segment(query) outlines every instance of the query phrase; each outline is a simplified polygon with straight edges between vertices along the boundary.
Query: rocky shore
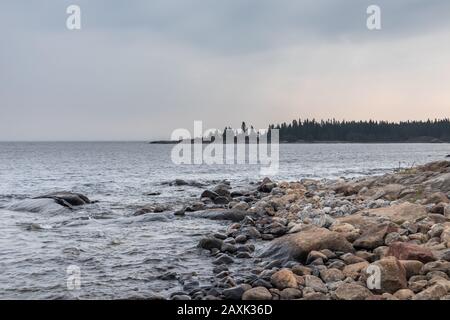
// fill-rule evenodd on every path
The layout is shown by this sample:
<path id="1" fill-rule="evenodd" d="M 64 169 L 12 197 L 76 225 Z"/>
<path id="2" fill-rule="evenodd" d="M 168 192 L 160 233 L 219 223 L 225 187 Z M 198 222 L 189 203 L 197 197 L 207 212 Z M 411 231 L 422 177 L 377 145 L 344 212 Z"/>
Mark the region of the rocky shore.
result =
<path id="1" fill-rule="evenodd" d="M 199 254 L 212 266 L 211 281 L 206 284 L 192 277 L 186 277 L 170 270 L 158 276 L 161 281 L 178 281 L 183 289 L 164 297 L 152 296 L 156 299 L 195 300 L 225 299 L 233 300 L 450 300 L 450 161 L 439 161 L 383 175 L 351 179 L 329 180 L 272 181 L 268 179 L 234 189 L 228 181 L 218 181 L 214 187 L 207 189 L 206 185 L 195 181 L 175 180 L 170 185 L 186 186 L 199 190 L 199 196 L 175 211 L 168 205 L 151 204 L 137 209 L 130 217 L 158 213 L 175 215 L 177 219 L 193 218 L 225 221 L 226 229 L 213 231 L 198 241 Z M 11 205 L 10 210 L 36 212 L 65 212 L 94 202 L 79 193 L 60 192 L 41 196 Z"/>
<path id="2" fill-rule="evenodd" d="M 450 300 L 450 162 L 442 161 L 395 172 L 382 176 L 333 181 L 302 180 L 297 182 L 274 182 L 267 178 L 245 190 L 233 190 L 225 180 L 212 189 L 203 191 L 199 200 L 176 212 L 177 215 L 197 215 L 203 218 L 230 220 L 230 224 L 223 233 L 212 233 L 201 240 L 198 245 L 210 255 L 214 270 L 214 280 L 210 285 L 202 286 L 195 282 L 184 282 L 184 291 L 173 293 L 170 299 L 195 299 L 276 300 L 280 299 L 329 300 Z M 232 271 L 231 267 L 244 261 L 252 263 L 251 273 L 243 275 Z M 255 244 L 263 249 L 255 251 Z"/>

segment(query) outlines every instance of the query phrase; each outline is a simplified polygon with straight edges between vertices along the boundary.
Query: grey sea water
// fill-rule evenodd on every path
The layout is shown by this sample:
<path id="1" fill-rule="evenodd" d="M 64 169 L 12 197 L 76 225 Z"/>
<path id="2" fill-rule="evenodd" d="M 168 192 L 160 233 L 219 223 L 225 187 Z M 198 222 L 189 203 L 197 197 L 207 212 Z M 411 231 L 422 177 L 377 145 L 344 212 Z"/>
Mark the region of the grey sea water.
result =
<path id="1" fill-rule="evenodd" d="M 175 217 L 172 211 L 135 217 L 131 215 L 140 207 L 147 204 L 166 204 L 174 210 L 198 197 L 203 189 L 223 179 L 228 179 L 233 187 L 242 187 L 260 179 L 259 166 L 253 165 L 174 165 L 170 159 L 171 145 L 151 145 L 144 142 L 118 142 L 24 143 L 0 143 L 0 299 L 72 299 L 147 298 L 154 294 L 166 295 L 181 289 L 182 285 L 179 280 L 161 280 L 160 276 L 168 271 L 176 272 L 183 278 L 191 278 L 207 284 L 212 276 L 211 258 L 195 247 L 201 236 L 211 231 L 224 230 L 226 224 L 192 217 Z M 450 144 L 294 144 L 280 146 L 280 170 L 275 180 L 298 180 L 304 178 L 332 178 L 382 174 L 400 168 L 443 159 L 450 151 Z M 19 201 L 50 192 L 62 190 L 79 192 L 98 202 L 73 211 L 67 210 L 40 212 L 14 211 L 7 208 Z M 81 273 L 81 289 L 74 291 L 67 290 L 67 268 L 71 265 L 79 266 Z M 204 184 L 203 188 L 187 186 L 172 186 L 167 183 L 175 179 L 193 180 Z M 160 195 L 148 196 L 157 191 Z"/>

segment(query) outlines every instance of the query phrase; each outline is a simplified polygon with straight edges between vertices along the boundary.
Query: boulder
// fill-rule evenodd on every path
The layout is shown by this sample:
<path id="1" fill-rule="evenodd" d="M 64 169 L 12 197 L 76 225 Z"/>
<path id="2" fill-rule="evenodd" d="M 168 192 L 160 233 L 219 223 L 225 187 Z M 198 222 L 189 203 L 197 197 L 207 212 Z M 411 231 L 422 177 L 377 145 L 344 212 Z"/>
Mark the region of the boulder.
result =
<path id="1" fill-rule="evenodd" d="M 242 300 L 270 300 L 272 299 L 272 295 L 268 289 L 264 287 L 255 287 L 244 292 L 242 296 Z"/>
<path id="2" fill-rule="evenodd" d="M 251 286 L 247 284 L 243 284 L 234 287 L 223 290 L 222 294 L 224 295 L 225 299 L 230 300 L 240 300 L 246 291 L 251 289 Z"/>
<path id="3" fill-rule="evenodd" d="M 84 205 L 92 203 L 87 197 L 83 195 L 78 193 L 68 192 L 62 191 L 39 196 L 35 197 L 31 199 L 27 199 L 14 203 L 6 208 L 13 211 L 19 211 L 39 213 L 54 213 L 59 212 L 65 208 L 69 209 L 73 209 L 75 207 Z"/>
<path id="4" fill-rule="evenodd" d="M 420 274 L 424 264 L 422 262 L 414 260 L 400 260 L 400 262 L 405 269 L 407 279 L 411 278 L 413 276 L 418 275 Z"/>
<path id="5" fill-rule="evenodd" d="M 449 192 L 450 190 L 450 173 L 443 173 L 425 182 L 425 186 L 426 185 L 430 186 L 433 190 L 437 190 L 441 192 Z"/>
<path id="6" fill-rule="evenodd" d="M 285 261 L 291 260 L 293 259 L 301 262 L 305 262 L 310 252 L 314 250 L 319 251 L 324 249 L 328 249 L 332 251 L 350 252 L 354 251 L 353 247 L 342 234 L 328 230 L 328 229 L 316 227 L 311 225 L 305 227 L 299 232 L 294 234 L 290 234 L 279 238 L 273 241 L 271 246 L 262 254 L 262 257 L 271 257 Z"/>
<path id="7" fill-rule="evenodd" d="M 423 206 L 407 202 L 401 204 L 395 205 L 388 207 L 369 210 L 368 214 L 371 215 L 387 218 L 397 224 L 401 224 L 407 221 L 414 221 L 423 218 L 427 216 L 427 211 Z"/>
<path id="8" fill-rule="evenodd" d="M 344 283 L 339 286 L 335 292 L 337 299 L 342 300 L 365 300 L 373 295 L 370 290 L 363 286 L 355 283 Z"/>
<path id="9" fill-rule="evenodd" d="M 450 248 L 450 224 L 448 223 L 447 222 L 444 226 L 443 230 L 440 237 L 441 242 L 448 248 Z"/>
<path id="10" fill-rule="evenodd" d="M 280 290 L 282 290 L 288 288 L 297 288 L 298 286 L 296 278 L 294 274 L 291 270 L 287 269 L 281 269 L 273 274 L 271 277 L 271 282 L 274 287 Z"/>
<path id="11" fill-rule="evenodd" d="M 430 195 L 429 195 L 424 203 L 425 204 L 431 204 L 446 203 L 450 203 L 450 201 L 445 193 L 441 192 L 436 192 Z"/>
<path id="12" fill-rule="evenodd" d="M 344 267 L 343 272 L 343 273 L 345 277 L 349 277 L 355 280 L 359 277 L 362 271 L 366 269 L 369 265 L 370 264 L 366 261 L 362 262 L 348 265 Z"/>
<path id="13" fill-rule="evenodd" d="M 207 237 L 200 240 L 198 246 L 199 247 L 207 250 L 218 249 L 220 250 L 223 244 L 223 241 L 217 238 L 213 237 Z"/>
<path id="14" fill-rule="evenodd" d="M 264 179 L 260 185 L 259 185 L 257 190 L 261 192 L 268 193 L 269 193 L 276 187 L 276 183 L 274 183 L 268 178 L 264 178 Z"/>
<path id="15" fill-rule="evenodd" d="M 406 270 L 397 258 L 393 257 L 387 257 L 380 260 L 372 264 L 380 268 L 380 276 L 381 286 L 380 291 L 390 293 L 392 294 L 401 289 L 406 289 L 407 285 Z"/>
<path id="16" fill-rule="evenodd" d="M 345 277 L 342 271 L 338 269 L 334 268 L 329 268 L 331 269 L 324 269 L 320 271 L 320 276 L 325 283 L 335 282 L 337 281 L 344 280 Z"/>
<path id="17" fill-rule="evenodd" d="M 447 294 L 447 289 L 443 286 L 439 284 L 436 284 L 416 294 L 413 298 L 413 300 L 439 300 L 439 299 Z"/>
<path id="18" fill-rule="evenodd" d="M 195 212 L 192 216 L 196 216 L 213 220 L 227 220 L 231 221 L 236 222 L 242 221 L 246 216 L 254 216 L 254 213 L 253 213 L 246 211 L 230 209 L 215 209 L 213 210 L 207 210 L 199 212 Z"/>
<path id="19" fill-rule="evenodd" d="M 305 277 L 304 275 L 305 283 L 305 287 L 308 288 L 312 289 L 316 292 L 325 293 L 329 292 L 326 286 L 322 281 L 321 279 L 313 275 L 306 275 Z"/>
<path id="20" fill-rule="evenodd" d="M 90 204 L 91 202 L 87 197 L 83 195 L 78 193 L 68 192 L 62 191 L 64 192 L 57 192 L 44 195 L 33 198 L 34 199 L 52 199 L 59 204 L 66 207 L 81 206 L 81 205 Z"/>
<path id="21" fill-rule="evenodd" d="M 413 291 L 409 289 L 401 289 L 394 293 L 394 295 L 395 297 L 400 300 L 408 300 L 412 299 L 415 295 Z"/>
<path id="22" fill-rule="evenodd" d="M 374 226 L 362 234 L 359 238 L 354 241 L 353 246 L 356 248 L 360 248 L 370 250 L 372 250 L 384 244 L 384 239 L 386 235 L 392 232 L 396 232 L 399 228 L 389 223 L 384 223 L 379 225 Z"/>
<path id="23" fill-rule="evenodd" d="M 208 198 L 213 200 L 217 198 L 218 197 L 220 196 L 215 192 L 210 190 L 206 190 L 201 194 L 201 198 Z"/>
<path id="24" fill-rule="evenodd" d="M 387 254 L 387 256 L 393 256 L 400 260 L 415 260 L 419 261 L 423 263 L 426 263 L 437 260 L 436 259 L 433 253 L 430 249 L 423 247 L 413 243 L 399 242 L 393 242 L 389 247 Z"/>
<path id="25" fill-rule="evenodd" d="M 294 288 L 286 288 L 280 292 L 280 299 L 283 300 L 293 300 L 298 299 L 302 297 L 302 291 L 298 289 Z"/>

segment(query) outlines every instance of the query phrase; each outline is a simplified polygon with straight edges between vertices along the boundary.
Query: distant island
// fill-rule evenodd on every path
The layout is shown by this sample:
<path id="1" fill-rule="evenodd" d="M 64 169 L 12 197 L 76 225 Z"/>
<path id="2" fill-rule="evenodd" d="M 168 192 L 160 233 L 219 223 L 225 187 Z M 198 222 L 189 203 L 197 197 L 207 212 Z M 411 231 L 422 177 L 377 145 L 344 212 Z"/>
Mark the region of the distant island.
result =
<path id="1" fill-rule="evenodd" d="M 298 120 L 294 120 L 290 123 L 272 124 L 268 126 L 268 135 L 270 141 L 270 132 L 274 129 L 278 129 L 281 143 L 450 143 L 450 119 L 441 119 L 422 121 L 405 121 L 399 122 L 377 121 L 372 120 L 366 121 L 349 121 L 325 120 L 317 121 L 314 119 Z M 161 140 L 149 142 L 153 144 L 175 144 L 181 141 Z M 254 130 L 252 125 L 249 129 L 243 121 L 241 127 L 244 133 Z M 232 130 L 230 126 L 225 130 Z"/>

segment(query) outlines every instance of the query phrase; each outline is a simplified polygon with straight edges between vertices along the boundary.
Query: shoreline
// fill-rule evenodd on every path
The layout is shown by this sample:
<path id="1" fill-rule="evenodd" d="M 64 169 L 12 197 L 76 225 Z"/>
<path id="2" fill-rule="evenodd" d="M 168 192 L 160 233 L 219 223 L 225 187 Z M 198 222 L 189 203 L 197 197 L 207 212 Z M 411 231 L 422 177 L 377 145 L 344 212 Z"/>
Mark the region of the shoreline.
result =
<path id="1" fill-rule="evenodd" d="M 279 144 L 450 144 L 450 141 L 441 141 L 437 142 L 425 141 L 385 141 L 369 142 L 347 141 L 311 141 L 313 142 L 302 141 L 290 142 L 280 141 Z M 181 141 L 160 140 L 158 141 L 151 141 L 147 143 L 150 144 L 156 145 L 160 144 L 165 145 L 165 144 L 174 145 L 181 143 Z M 214 142 L 207 141 L 203 141 L 202 143 L 209 144 Z M 248 144 L 248 142 L 245 143 Z"/>
<path id="2" fill-rule="evenodd" d="M 231 221 L 224 233 L 213 232 L 199 241 L 198 246 L 207 252 L 214 267 L 213 271 L 215 280 L 209 287 L 185 286 L 185 291 L 172 294 L 169 298 L 179 300 L 190 299 L 265 300 L 294 299 L 317 300 L 407 300 L 450 299 L 450 191 L 450 161 L 440 161 L 380 176 L 326 181 L 304 179 L 298 182 L 274 182 L 267 178 L 246 190 L 233 190 L 227 182 L 220 183 L 213 189 L 204 191 L 197 202 L 176 213 L 178 215 L 199 215 L 203 218 Z M 381 274 L 379 288 L 371 288 L 368 281 L 371 267 L 377 267 Z M 252 264 L 252 270 L 248 273 L 232 270 L 244 260 Z M 264 249 L 256 253 L 255 245 Z M 218 205 L 223 208 L 207 208 Z"/>

